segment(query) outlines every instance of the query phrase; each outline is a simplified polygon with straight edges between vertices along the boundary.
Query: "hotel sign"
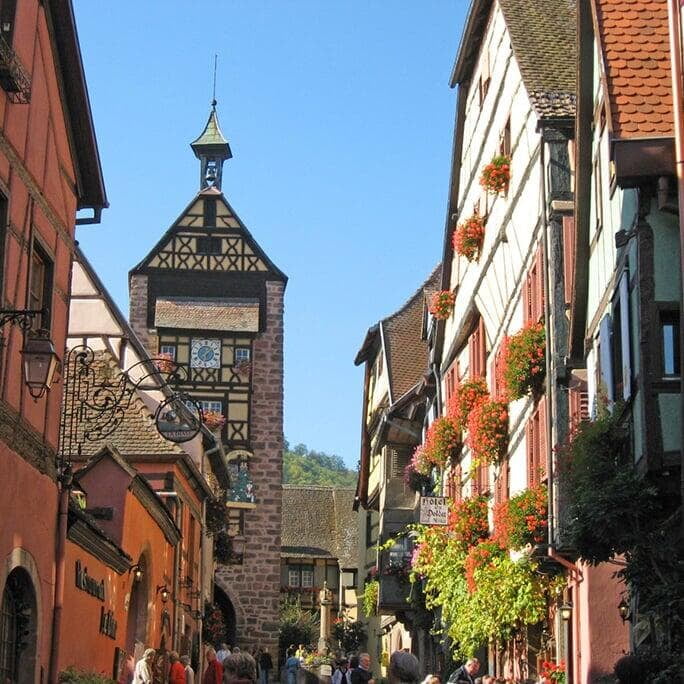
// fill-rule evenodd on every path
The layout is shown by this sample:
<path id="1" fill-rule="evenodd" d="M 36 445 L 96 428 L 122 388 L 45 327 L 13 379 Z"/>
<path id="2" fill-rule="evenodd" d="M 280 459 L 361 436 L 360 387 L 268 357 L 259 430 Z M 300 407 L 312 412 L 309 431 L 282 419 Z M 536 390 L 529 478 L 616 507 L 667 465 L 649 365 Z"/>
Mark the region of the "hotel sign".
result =
<path id="1" fill-rule="evenodd" d="M 420 523 L 427 525 L 447 525 L 448 521 L 448 497 L 421 497 L 420 514 Z"/>
<path id="2" fill-rule="evenodd" d="M 82 566 L 81 562 L 77 559 L 75 566 L 75 581 L 76 587 L 97 598 L 101 601 L 105 601 L 105 583 L 104 579 L 99 581 L 88 574 L 88 570 Z"/>

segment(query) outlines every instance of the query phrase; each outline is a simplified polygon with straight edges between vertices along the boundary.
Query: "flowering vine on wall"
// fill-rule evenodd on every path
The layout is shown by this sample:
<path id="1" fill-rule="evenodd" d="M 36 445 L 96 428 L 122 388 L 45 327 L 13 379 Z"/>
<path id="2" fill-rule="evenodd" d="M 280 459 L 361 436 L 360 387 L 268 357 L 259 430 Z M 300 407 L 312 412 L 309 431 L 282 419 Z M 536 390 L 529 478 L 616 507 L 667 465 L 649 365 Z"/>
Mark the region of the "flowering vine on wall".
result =
<path id="1" fill-rule="evenodd" d="M 492 537 L 502 549 L 521 550 L 527 546 L 541 543 L 546 539 L 548 523 L 548 492 L 545 485 L 541 485 L 523 491 L 510 499 L 496 504 L 493 511 L 494 527 Z"/>

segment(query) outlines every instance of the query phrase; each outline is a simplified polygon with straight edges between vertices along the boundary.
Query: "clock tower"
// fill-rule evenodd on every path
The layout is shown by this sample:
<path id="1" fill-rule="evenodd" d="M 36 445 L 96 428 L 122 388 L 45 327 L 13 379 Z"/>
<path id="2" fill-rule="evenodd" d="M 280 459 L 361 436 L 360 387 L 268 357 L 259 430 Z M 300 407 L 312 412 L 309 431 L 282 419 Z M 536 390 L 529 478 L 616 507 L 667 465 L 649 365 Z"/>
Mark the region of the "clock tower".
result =
<path id="1" fill-rule="evenodd" d="M 205 129 L 191 146 L 200 163 L 200 190 L 129 277 L 131 325 L 152 356 L 165 355 L 186 368 L 188 381 L 183 387 L 204 410 L 207 426 L 219 433 L 232 477 L 226 486 L 226 534 L 231 552 L 216 555 L 215 597 L 229 624 L 228 639 L 243 646 L 265 646 L 277 653 L 280 574 L 281 498 L 283 434 L 283 299 L 287 279 L 256 242 L 222 192 L 223 165 L 233 154 L 220 129 L 214 100 Z"/>

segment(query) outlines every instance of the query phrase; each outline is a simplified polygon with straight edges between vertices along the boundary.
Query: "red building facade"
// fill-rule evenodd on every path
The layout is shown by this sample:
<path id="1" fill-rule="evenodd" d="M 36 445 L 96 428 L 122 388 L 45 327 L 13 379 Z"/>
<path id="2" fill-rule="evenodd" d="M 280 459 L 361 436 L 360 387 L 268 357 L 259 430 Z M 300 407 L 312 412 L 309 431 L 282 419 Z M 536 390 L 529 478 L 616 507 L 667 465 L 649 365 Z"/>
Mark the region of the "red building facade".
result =
<path id="1" fill-rule="evenodd" d="M 107 204 L 70 0 L 19 0 L 0 4 L 0 286 L 2 310 L 42 309 L 44 313 L 32 319 L 33 329 L 45 328 L 60 358 L 63 354 L 67 328 L 70 271 L 77 211 L 89 208 L 95 213 L 85 221 L 96 222 Z M 6 492 L 13 493 L 0 504 L 0 599 L 2 603 L 0 633 L 0 676 L 4 681 L 27 682 L 48 677 L 55 589 L 54 561 L 59 489 L 56 465 L 62 385 L 56 384 L 35 402 L 22 378 L 21 352 L 28 334 L 9 322 L 2 327 L 0 355 L 0 466 L 6 475 Z"/>

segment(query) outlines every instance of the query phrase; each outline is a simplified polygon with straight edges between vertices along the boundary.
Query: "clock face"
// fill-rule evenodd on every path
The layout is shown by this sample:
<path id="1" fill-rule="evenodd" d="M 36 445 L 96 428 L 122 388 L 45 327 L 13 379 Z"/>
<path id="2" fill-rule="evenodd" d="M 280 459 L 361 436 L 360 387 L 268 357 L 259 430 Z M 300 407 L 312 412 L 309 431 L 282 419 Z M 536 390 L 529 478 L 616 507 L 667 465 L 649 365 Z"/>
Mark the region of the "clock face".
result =
<path id="1" fill-rule="evenodd" d="M 221 341 L 218 339 L 193 339 L 191 346 L 191 367 L 196 368 L 220 368 L 221 360 Z"/>

